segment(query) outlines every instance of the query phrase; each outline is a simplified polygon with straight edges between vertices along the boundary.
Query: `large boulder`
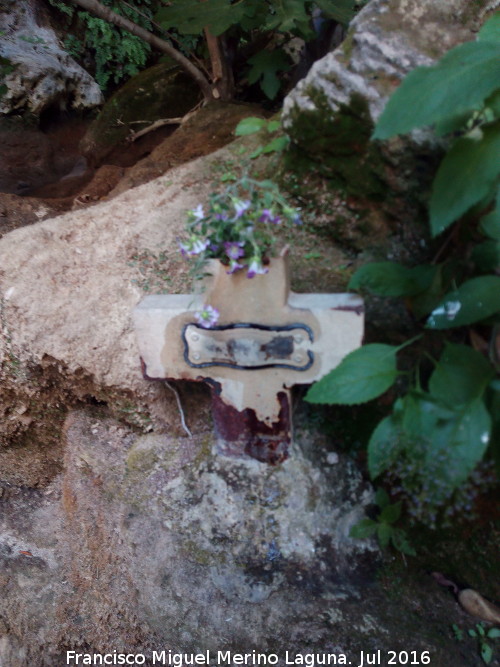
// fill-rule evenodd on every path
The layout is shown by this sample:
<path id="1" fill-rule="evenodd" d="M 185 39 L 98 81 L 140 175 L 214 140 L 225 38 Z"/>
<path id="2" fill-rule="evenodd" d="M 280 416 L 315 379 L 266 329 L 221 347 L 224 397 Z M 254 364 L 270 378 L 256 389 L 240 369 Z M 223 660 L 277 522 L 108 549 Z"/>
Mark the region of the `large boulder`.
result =
<path id="1" fill-rule="evenodd" d="M 200 100 L 200 90 L 192 79 L 178 67 L 163 63 L 159 63 L 139 73 L 124 84 L 106 103 L 80 143 L 80 152 L 93 164 L 100 164 L 105 161 L 117 164 L 113 151 L 119 147 L 120 154 L 119 165 L 126 167 L 131 166 L 140 157 L 150 152 L 151 148 L 148 144 L 149 136 L 145 136 L 125 150 L 126 142 L 132 134 L 144 129 L 155 121 L 172 118 L 178 119 L 194 108 Z M 171 133 L 178 125 L 165 125 L 161 131 Z M 130 161 L 126 160 L 127 151 L 130 155 Z M 143 145 L 143 155 L 139 153 Z"/>
<path id="2" fill-rule="evenodd" d="M 303 433 L 304 447 L 317 446 L 319 466 L 297 448 L 288 462 L 272 469 L 259 462 L 211 456 L 209 431 L 191 438 L 138 434 L 123 425 L 90 412 L 71 413 L 65 425 L 64 473 L 48 487 L 45 494 L 32 493 L 30 511 L 21 516 L 27 497 L 7 492 L 0 527 L 0 588 L 2 592 L 0 660 L 10 667 L 65 665 L 66 650 L 109 653 L 113 650 L 151 655 L 152 650 L 170 649 L 174 652 L 236 651 L 257 648 L 265 652 L 301 651 L 313 637 L 318 651 L 331 644 L 331 629 L 324 616 L 330 608 L 341 633 L 334 643 L 354 652 L 360 648 L 349 644 L 350 627 L 342 623 L 339 605 L 352 617 L 354 600 L 360 596 L 359 582 L 371 580 L 377 560 L 375 544 L 349 539 L 349 529 L 361 516 L 372 495 L 353 464 L 344 456 L 327 465 L 320 442 Z M 375 611 L 376 600 L 365 601 L 359 625 Z"/>
<path id="3" fill-rule="evenodd" d="M 369 247 L 399 226 L 404 239 L 399 251 L 411 258 L 419 253 L 418 223 L 424 220 L 430 185 L 443 153 L 443 142 L 436 141 L 429 129 L 416 130 L 408 137 L 397 137 L 388 142 L 371 142 L 370 136 L 388 98 L 408 72 L 418 66 L 431 64 L 453 46 L 473 38 L 485 14 L 486 1 L 474 3 L 464 0 L 437 3 L 433 0 L 372 0 L 363 8 L 352 22 L 345 40 L 340 47 L 315 63 L 308 74 L 285 99 L 282 121 L 293 143 L 289 166 L 304 176 L 303 188 L 309 193 L 314 189 L 310 174 L 319 173 L 318 193 L 322 193 L 321 210 L 330 209 L 330 222 L 325 224 L 341 239 L 359 248 Z M 334 191 L 329 202 L 324 199 L 325 182 Z"/>
<path id="4" fill-rule="evenodd" d="M 103 102 L 102 94 L 95 80 L 64 51 L 55 33 L 45 19 L 42 6 L 35 0 L 3 0 L 0 9 L 0 32 L 2 36 L 0 43 L 0 115 L 21 111 L 28 111 L 38 115 L 48 107 L 85 109 L 95 107 Z"/>

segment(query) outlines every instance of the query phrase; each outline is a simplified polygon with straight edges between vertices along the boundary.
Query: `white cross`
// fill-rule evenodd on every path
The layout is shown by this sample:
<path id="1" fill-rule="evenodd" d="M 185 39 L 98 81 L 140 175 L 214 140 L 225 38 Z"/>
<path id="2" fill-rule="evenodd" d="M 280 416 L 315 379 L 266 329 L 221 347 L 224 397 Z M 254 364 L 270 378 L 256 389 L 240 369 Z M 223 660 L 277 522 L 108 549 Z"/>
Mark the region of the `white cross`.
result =
<path id="1" fill-rule="evenodd" d="M 224 266 L 215 261 L 211 266 L 212 280 L 205 293 L 193 295 L 153 295 L 145 297 L 135 309 L 134 318 L 144 376 L 150 379 L 191 380 L 208 382 L 212 388 L 213 414 L 219 451 L 229 455 L 249 455 L 261 461 L 277 464 L 286 458 L 292 435 L 290 388 L 296 384 L 309 384 L 321 378 L 338 365 L 347 354 L 361 345 L 364 327 L 363 300 L 354 294 L 298 294 L 290 292 L 286 256 L 270 260 L 269 273 L 248 279 L 244 270 L 228 276 Z M 196 323 L 195 312 L 202 310 L 205 303 L 220 311 L 220 318 L 213 328 L 205 329 Z"/>

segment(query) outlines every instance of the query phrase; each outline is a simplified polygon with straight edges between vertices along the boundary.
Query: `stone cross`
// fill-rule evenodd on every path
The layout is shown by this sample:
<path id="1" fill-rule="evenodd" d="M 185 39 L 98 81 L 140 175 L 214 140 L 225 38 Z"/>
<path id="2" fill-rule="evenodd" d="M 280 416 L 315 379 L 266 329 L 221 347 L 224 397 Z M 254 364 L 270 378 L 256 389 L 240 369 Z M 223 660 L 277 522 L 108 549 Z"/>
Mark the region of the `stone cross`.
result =
<path id="1" fill-rule="evenodd" d="M 350 294 L 298 294 L 290 292 L 287 260 L 284 256 L 271 260 L 268 273 L 248 279 L 244 270 L 228 275 L 224 266 L 215 261 L 211 267 L 212 279 L 205 293 L 192 295 L 153 295 L 145 297 L 133 312 L 144 377 L 151 379 L 206 381 L 211 385 L 213 416 L 219 452 L 229 455 L 248 455 L 261 461 L 276 464 L 286 459 L 292 436 L 291 387 L 297 384 L 309 384 L 321 378 L 340 363 L 347 354 L 361 345 L 364 326 L 363 302 L 358 296 Z M 207 329 L 197 324 L 194 315 L 206 303 L 219 310 L 220 318 L 215 326 Z"/>

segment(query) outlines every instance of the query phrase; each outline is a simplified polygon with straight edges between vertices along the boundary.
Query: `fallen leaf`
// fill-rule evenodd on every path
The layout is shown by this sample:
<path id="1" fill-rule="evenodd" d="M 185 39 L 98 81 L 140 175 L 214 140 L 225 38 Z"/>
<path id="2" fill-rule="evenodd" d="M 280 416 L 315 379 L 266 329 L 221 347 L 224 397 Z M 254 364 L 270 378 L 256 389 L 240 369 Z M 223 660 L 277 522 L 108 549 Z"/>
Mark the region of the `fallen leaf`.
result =
<path id="1" fill-rule="evenodd" d="M 491 623 L 500 624 L 500 608 L 491 603 L 478 593 L 472 589 L 464 589 L 458 593 L 458 601 L 465 611 L 483 620 Z"/>

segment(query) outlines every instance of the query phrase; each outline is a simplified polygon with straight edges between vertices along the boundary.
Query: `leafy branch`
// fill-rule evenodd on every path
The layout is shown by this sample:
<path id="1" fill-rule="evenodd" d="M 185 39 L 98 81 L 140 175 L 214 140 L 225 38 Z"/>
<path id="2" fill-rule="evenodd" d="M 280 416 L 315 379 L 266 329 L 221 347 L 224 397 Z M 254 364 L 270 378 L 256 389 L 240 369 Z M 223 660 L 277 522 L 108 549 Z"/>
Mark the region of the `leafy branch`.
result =
<path id="1" fill-rule="evenodd" d="M 433 66 L 418 68 L 409 74 L 390 99 L 375 128 L 373 138 L 382 140 L 422 125 L 434 124 L 436 134 L 447 136 L 451 145 L 437 172 L 429 203 L 430 233 L 436 237 L 454 224 L 453 248 L 448 239 L 432 263 L 409 267 L 393 262 L 375 262 L 362 266 L 352 278 L 349 287 L 379 296 L 404 298 L 418 325 L 423 320 L 423 334 L 433 331 L 462 332 L 459 340 L 464 341 L 465 327 L 479 326 L 481 334 L 468 330 L 476 349 L 452 339 L 445 342 L 444 348 L 423 388 L 421 381 L 419 357 L 405 379 L 406 393 L 395 401 L 391 413 L 377 425 L 368 443 L 368 470 L 374 480 L 388 470 L 396 473 L 421 519 L 424 515 L 423 507 L 431 508 L 425 520 L 433 526 L 436 507 L 442 507 L 467 480 L 489 449 L 500 462 L 500 382 L 495 376 L 500 367 L 498 336 L 500 321 L 500 121 L 500 13 L 496 14 L 481 28 L 476 41 L 455 47 Z M 377 398 L 394 386 L 401 374 L 396 367 L 399 348 L 374 342 L 348 355 L 340 365 L 310 389 L 305 400 L 317 403 L 353 405 Z M 490 342 L 482 342 L 489 332 Z"/>

